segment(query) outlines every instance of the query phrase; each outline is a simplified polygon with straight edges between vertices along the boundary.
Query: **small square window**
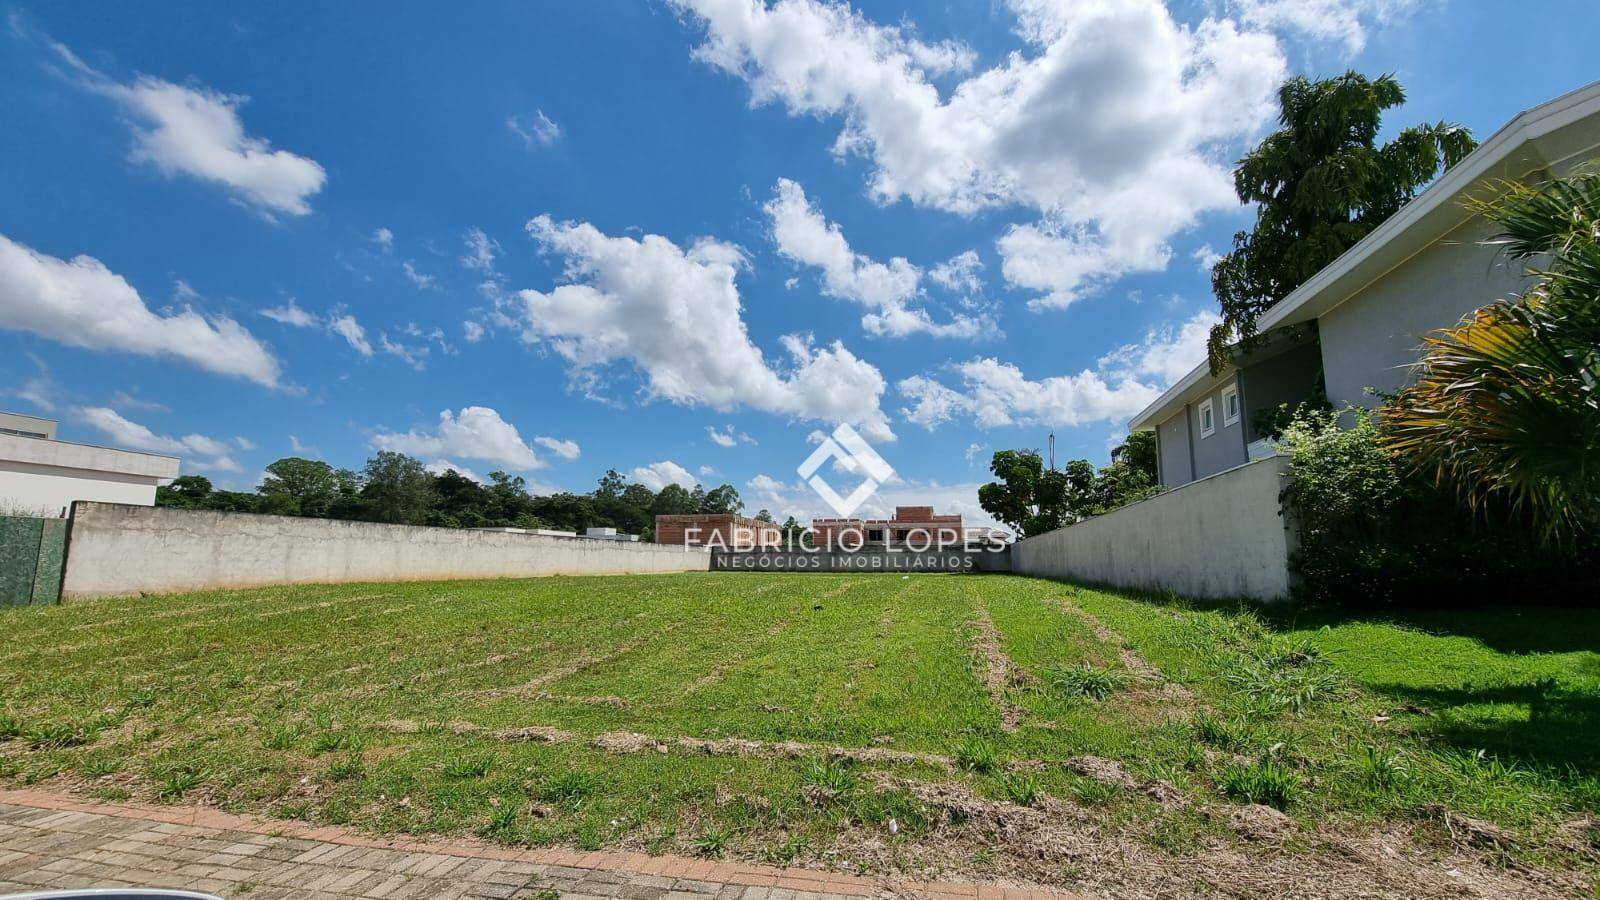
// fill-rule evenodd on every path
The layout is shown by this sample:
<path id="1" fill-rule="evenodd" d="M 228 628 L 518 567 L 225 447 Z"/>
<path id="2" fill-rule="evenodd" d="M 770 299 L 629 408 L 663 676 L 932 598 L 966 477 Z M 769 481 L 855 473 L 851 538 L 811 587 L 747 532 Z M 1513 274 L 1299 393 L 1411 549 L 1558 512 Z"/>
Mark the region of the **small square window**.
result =
<path id="1" fill-rule="evenodd" d="M 1202 438 L 1211 436 L 1215 431 L 1216 426 L 1212 399 L 1207 399 L 1199 405 L 1199 419 Z"/>
<path id="2" fill-rule="evenodd" d="M 1223 390 L 1221 395 L 1223 410 L 1223 422 L 1224 426 L 1237 424 L 1240 420 L 1240 407 L 1237 386 L 1229 386 Z"/>

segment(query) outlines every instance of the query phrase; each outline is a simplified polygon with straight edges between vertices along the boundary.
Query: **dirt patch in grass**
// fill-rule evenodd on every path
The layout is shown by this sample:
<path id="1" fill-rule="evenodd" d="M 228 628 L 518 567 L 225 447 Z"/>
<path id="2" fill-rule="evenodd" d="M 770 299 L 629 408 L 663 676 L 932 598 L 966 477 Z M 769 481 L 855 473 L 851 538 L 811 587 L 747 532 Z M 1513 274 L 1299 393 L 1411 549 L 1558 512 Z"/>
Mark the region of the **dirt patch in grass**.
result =
<path id="1" fill-rule="evenodd" d="M 980 600 L 976 600 L 976 619 L 970 624 L 973 629 L 972 648 L 978 677 L 996 708 L 1001 711 L 1001 730 L 1014 733 L 1020 726 L 1024 713 L 1022 709 L 1010 701 L 1008 692 L 1011 687 L 1026 682 L 1027 676 L 1013 664 L 1002 648 L 1000 634 L 988 610 Z"/>
<path id="2" fill-rule="evenodd" d="M 834 858 L 868 871 L 909 870 L 936 877 L 955 875 L 1057 885 L 1102 896 L 1120 898 L 1238 897 L 1245 898 L 1448 898 L 1554 898 L 1582 896 L 1589 888 L 1577 875 L 1556 875 L 1523 867 L 1503 867 L 1485 854 L 1458 852 L 1442 854 L 1419 846 L 1408 831 L 1398 830 L 1360 837 L 1316 836 L 1301 850 L 1277 843 L 1283 832 L 1269 825 L 1264 844 L 1255 833 L 1247 844 L 1215 839 L 1197 853 L 1169 854 L 1154 850 L 1146 841 L 1151 820 L 1116 823 L 1095 812 L 1046 796 L 1030 807 L 987 799 L 962 786 L 911 780 L 875 772 L 871 780 L 879 789 L 905 791 L 934 811 L 927 840 L 895 841 L 880 828 L 851 828 L 830 848 Z M 1230 806 L 1205 813 L 1227 819 L 1248 818 L 1259 833 L 1262 808 Z"/>
<path id="3" fill-rule="evenodd" d="M 1108 627 L 1097 617 L 1072 601 L 1069 596 L 1061 601 L 1061 606 L 1069 612 L 1083 620 L 1099 641 L 1115 649 L 1123 666 L 1147 686 L 1153 685 L 1159 693 L 1174 701 L 1189 704 L 1194 703 L 1195 697 L 1184 685 L 1169 680 L 1164 673 L 1130 645 L 1124 637 Z"/>
<path id="4" fill-rule="evenodd" d="M 526 699 L 535 698 L 543 692 L 546 686 L 595 666 L 603 664 L 640 648 L 649 643 L 677 630 L 677 623 L 668 623 L 660 629 L 641 634 L 615 645 L 605 652 L 597 653 L 585 653 L 568 663 L 545 672 L 524 683 L 505 688 L 488 689 L 472 692 L 474 695 L 492 698 L 515 697 Z"/>
<path id="5" fill-rule="evenodd" d="M 532 699 L 543 701 L 590 706 L 602 706 L 617 709 L 624 709 L 628 708 L 633 704 L 626 698 L 610 695 L 589 696 L 585 695 L 559 695 L 548 692 L 543 692 Z"/>

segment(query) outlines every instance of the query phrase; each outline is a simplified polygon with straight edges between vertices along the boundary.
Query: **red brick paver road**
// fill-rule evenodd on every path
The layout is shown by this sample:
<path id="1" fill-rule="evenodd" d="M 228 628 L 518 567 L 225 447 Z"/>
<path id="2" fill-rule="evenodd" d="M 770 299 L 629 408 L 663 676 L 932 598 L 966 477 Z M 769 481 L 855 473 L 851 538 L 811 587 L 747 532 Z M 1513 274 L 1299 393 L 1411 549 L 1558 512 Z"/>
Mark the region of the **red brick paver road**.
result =
<path id="1" fill-rule="evenodd" d="M 26 890 L 129 886 L 182 888 L 253 900 L 332 897 L 383 900 L 449 900 L 455 898 L 570 897 L 773 900 L 891 896 L 1011 900 L 1074 897 L 1069 894 L 990 885 L 902 882 L 857 877 L 831 872 L 630 853 L 508 848 L 471 841 L 389 840 L 365 836 L 345 829 L 257 819 L 202 808 L 99 803 L 36 791 L 0 791 L 0 894 Z"/>

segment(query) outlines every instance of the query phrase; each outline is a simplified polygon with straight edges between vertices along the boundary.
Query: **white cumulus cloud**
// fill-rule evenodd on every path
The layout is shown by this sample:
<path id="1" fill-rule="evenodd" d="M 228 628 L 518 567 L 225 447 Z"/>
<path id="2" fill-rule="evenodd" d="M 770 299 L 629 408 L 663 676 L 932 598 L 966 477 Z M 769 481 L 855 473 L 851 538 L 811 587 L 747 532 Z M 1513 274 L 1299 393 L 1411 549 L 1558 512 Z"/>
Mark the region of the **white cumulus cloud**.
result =
<path id="1" fill-rule="evenodd" d="M 220 315 L 206 316 L 189 307 L 167 314 L 154 313 L 130 284 L 92 256 L 80 255 L 68 261 L 35 251 L 0 235 L 0 328 L 27 331 L 62 344 L 90 349 L 119 351 L 148 356 L 172 356 L 214 373 L 245 378 L 268 387 L 280 387 L 281 365 L 269 348 L 233 319 Z"/>
<path id="2" fill-rule="evenodd" d="M 1175 327 L 1150 331 L 1142 342 L 1123 346 L 1101 357 L 1092 370 L 1031 380 L 1016 365 L 991 358 L 976 358 L 950 367 L 957 377 L 955 386 L 926 376 L 911 376 L 896 385 L 910 405 L 901 410 L 907 419 L 930 429 L 957 418 L 969 418 L 983 428 L 1021 425 L 1070 426 L 1125 420 L 1156 399 L 1169 384 L 1186 374 L 1205 357 L 1205 339 L 1211 325 L 1218 321 L 1216 314 L 1206 310 Z"/>
<path id="3" fill-rule="evenodd" d="M 424 464 L 425 470 L 434 475 L 441 475 L 448 471 L 452 471 L 472 481 L 483 484 L 486 480 L 473 470 L 446 459 L 436 459 Z"/>
<path id="4" fill-rule="evenodd" d="M 1207 210 L 1233 205 L 1228 150 L 1270 120 L 1274 91 L 1288 69 L 1276 37 L 1228 19 L 1206 18 L 1194 26 L 1179 24 L 1160 1 L 1082 2 L 1075 0 L 1007 0 L 1024 47 L 943 91 L 934 81 L 954 70 L 946 61 L 968 55 L 959 47 L 921 43 L 903 27 L 877 24 L 842 3 L 819 0 L 672 0 L 704 29 L 696 57 L 748 83 L 754 104 L 780 104 L 795 116 L 832 117 L 841 123 L 835 153 L 866 158 L 871 167 L 869 190 L 881 203 L 906 198 L 916 204 L 963 214 L 1016 204 L 1040 214 L 1034 229 L 1002 244 L 1003 276 L 1014 286 L 1039 292 L 1034 308 L 1058 307 L 1120 275 L 1167 264 L 1167 241 Z M 1051 265 L 1046 253 L 1066 253 L 1066 263 Z"/>
<path id="5" fill-rule="evenodd" d="M 267 308 L 260 310 L 260 315 L 277 322 L 299 328 L 314 327 L 320 323 L 319 317 L 297 306 L 295 298 L 291 297 L 286 299 L 284 306 Z"/>
<path id="6" fill-rule="evenodd" d="M 669 460 L 663 460 L 632 469 L 628 475 L 632 480 L 657 492 L 669 484 L 677 484 L 687 489 L 692 489 L 698 482 L 689 471 L 677 463 Z"/>
<path id="7" fill-rule="evenodd" d="M 537 146 L 548 147 L 559 141 L 563 134 L 563 129 L 541 110 L 535 110 L 532 115 L 525 116 L 513 115 L 508 117 L 506 121 L 507 128 L 523 141 L 524 145 L 530 149 Z"/>
<path id="8" fill-rule="evenodd" d="M 438 426 L 433 429 L 415 428 L 403 433 L 380 431 L 371 436 L 371 444 L 378 449 L 395 451 L 421 457 L 455 457 L 493 462 L 520 471 L 542 468 L 546 464 L 522 438 L 515 426 L 505 421 L 495 409 L 481 406 L 463 407 L 457 414 L 448 409 L 440 412 Z"/>
<path id="9" fill-rule="evenodd" d="M 201 87 L 182 86 L 143 74 L 127 84 L 117 82 L 87 65 L 62 43 L 51 46 L 89 89 L 113 99 L 127 114 L 135 142 L 130 156 L 136 162 L 149 164 L 167 176 L 180 174 L 225 187 L 240 202 L 271 218 L 280 214 L 302 217 L 312 211 L 309 201 L 325 185 L 326 173 L 320 164 L 307 157 L 272 147 L 266 139 L 247 133 L 238 111 L 249 98 Z"/>
<path id="10" fill-rule="evenodd" d="M 757 444 L 756 439 L 745 433 L 737 431 L 733 426 L 729 425 L 725 430 L 720 431 L 714 426 L 707 426 L 708 439 L 719 446 L 730 448 L 740 443 Z"/>
<path id="11" fill-rule="evenodd" d="M 818 207 L 807 197 L 801 185 L 789 179 L 778 179 L 774 197 L 763 206 L 769 218 L 772 238 L 782 256 L 822 270 L 822 292 L 826 295 L 855 302 L 873 310 L 864 316 L 861 323 L 871 333 L 895 338 L 921 332 L 938 337 L 973 337 L 985 331 L 982 322 L 958 315 L 949 323 L 936 323 L 925 309 L 909 306 L 921 293 L 922 270 L 901 256 L 884 264 L 852 250 L 839 225 L 827 221 Z"/>
<path id="12" fill-rule="evenodd" d="M 1241 0 L 1236 5 L 1236 11 L 1242 20 L 1253 25 L 1300 33 L 1317 40 L 1341 43 L 1350 54 L 1359 53 L 1365 46 L 1369 25 L 1381 26 L 1410 13 L 1420 4 L 1420 0 Z"/>
<path id="13" fill-rule="evenodd" d="M 375 351 L 367 336 L 365 329 L 353 315 L 345 314 L 329 318 L 328 327 L 329 331 L 341 337 L 363 357 L 371 357 Z"/>
<path id="14" fill-rule="evenodd" d="M 518 291 L 524 340 L 546 345 L 567 361 L 575 380 L 593 382 L 602 366 L 627 363 L 641 375 L 647 397 L 727 411 L 743 407 L 799 419 L 855 424 L 870 440 L 893 440 L 893 434 L 879 404 L 886 384 L 879 370 L 837 342 L 818 347 L 806 336 L 791 335 L 782 340 L 790 360 L 780 371 L 751 340 L 742 317 L 736 275 L 745 263 L 739 247 L 710 239 L 701 239 L 686 250 L 659 234 L 638 238 L 606 235 L 588 223 L 558 222 L 541 215 L 526 226 L 543 251 L 565 259 L 567 282 L 547 291 Z"/>
<path id="15" fill-rule="evenodd" d="M 545 448 L 565 460 L 573 460 L 578 458 L 581 453 L 580 445 L 574 441 L 545 436 L 539 436 L 534 439 L 535 443 Z"/>
<path id="16" fill-rule="evenodd" d="M 467 251 L 460 259 L 461 264 L 467 268 L 491 276 L 495 275 L 495 259 L 501 249 L 498 243 L 479 227 L 471 227 L 465 234 L 464 239 Z"/>
<path id="17" fill-rule="evenodd" d="M 77 412 L 84 422 L 107 436 L 110 442 L 119 447 L 179 456 L 194 462 L 199 468 L 210 471 L 239 472 L 243 468 L 230 456 L 231 448 L 228 443 L 198 434 L 171 437 L 158 434 L 146 426 L 129 420 L 109 407 L 80 407 Z M 254 447 L 244 438 L 233 438 L 242 449 Z"/>

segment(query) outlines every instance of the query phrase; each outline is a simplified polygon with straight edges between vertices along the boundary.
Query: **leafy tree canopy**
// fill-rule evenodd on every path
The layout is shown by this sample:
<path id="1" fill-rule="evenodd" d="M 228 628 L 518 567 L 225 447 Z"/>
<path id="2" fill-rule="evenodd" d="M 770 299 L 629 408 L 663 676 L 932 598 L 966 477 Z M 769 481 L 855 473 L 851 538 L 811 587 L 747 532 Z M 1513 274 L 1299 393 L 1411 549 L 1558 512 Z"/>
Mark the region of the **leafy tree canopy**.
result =
<path id="1" fill-rule="evenodd" d="M 1129 440 L 1112 451 L 1113 463 L 1097 470 L 1088 460 L 1070 460 L 1058 471 L 1046 469 L 1040 455 L 1034 450 L 1005 450 L 994 453 L 990 469 L 998 480 L 979 487 L 980 506 L 996 518 L 1024 536 L 1033 536 L 1109 511 L 1158 492 L 1154 433 L 1142 432 L 1130 435 Z"/>
<path id="2" fill-rule="evenodd" d="M 1385 144 L 1377 144 L 1383 112 L 1405 102 L 1404 88 L 1390 75 L 1370 79 L 1354 71 L 1319 81 L 1295 76 L 1279 89 L 1280 127 L 1238 162 L 1233 175 L 1239 201 L 1258 205 L 1254 230 L 1235 234 L 1232 250 L 1213 267 L 1213 289 L 1221 306 L 1222 322 L 1213 328 L 1208 345 L 1212 372 L 1221 372 L 1231 342 L 1256 338 L 1256 319 L 1401 208 L 1442 171 L 1455 165 L 1477 146 L 1466 127 L 1444 122 L 1412 126 Z"/>
<path id="3" fill-rule="evenodd" d="M 276 507 L 273 511 L 282 515 L 325 516 L 337 498 L 339 486 L 334 469 L 325 462 L 293 457 L 278 460 L 266 467 L 266 476 L 258 488 L 258 493 Z"/>
<path id="4" fill-rule="evenodd" d="M 737 512 L 744 507 L 735 488 L 725 483 L 709 491 L 698 485 L 691 491 L 673 483 L 656 492 L 642 484 L 630 483 L 617 470 L 608 470 L 590 494 L 560 492 L 543 496 L 531 496 L 522 477 L 494 470 L 482 484 L 454 470 L 430 474 L 419 460 L 401 453 L 381 452 L 369 459 L 361 472 L 333 467 L 321 461 L 288 456 L 269 465 L 257 492 L 218 491 L 204 476 L 185 475 L 157 489 L 157 506 L 363 520 L 448 527 L 513 527 L 581 532 L 590 527 L 611 527 L 651 539 L 655 515 L 707 512 Z"/>

